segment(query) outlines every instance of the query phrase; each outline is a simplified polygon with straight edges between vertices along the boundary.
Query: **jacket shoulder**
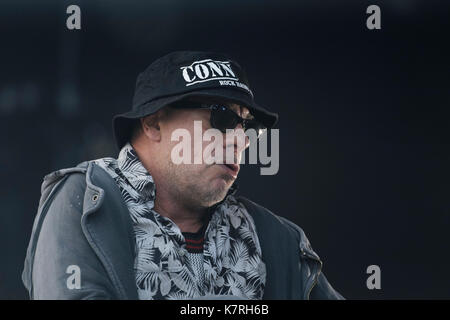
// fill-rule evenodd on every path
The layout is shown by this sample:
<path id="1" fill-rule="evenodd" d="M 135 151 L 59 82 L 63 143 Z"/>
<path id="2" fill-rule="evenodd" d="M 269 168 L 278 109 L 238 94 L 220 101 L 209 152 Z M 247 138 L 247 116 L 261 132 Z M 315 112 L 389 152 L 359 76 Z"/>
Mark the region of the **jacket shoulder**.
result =
<path id="1" fill-rule="evenodd" d="M 329 283 L 322 271 L 322 262 L 318 255 L 314 252 L 309 241 L 302 228 L 293 222 L 281 216 L 275 214 L 266 208 L 244 197 L 236 197 L 247 209 L 249 213 L 254 219 L 258 235 L 266 262 L 268 276 L 266 286 L 265 299 L 306 299 L 310 298 L 315 299 L 343 299 L 343 296 L 338 293 Z M 297 283 L 302 290 L 294 290 L 295 294 L 290 296 L 286 296 L 286 292 L 290 292 L 290 284 Z M 283 286 L 283 279 L 278 278 L 280 274 L 290 274 L 288 283 Z M 299 260 L 303 266 L 298 271 L 295 266 L 299 265 Z M 279 261 L 284 261 L 284 264 L 280 264 Z"/>
<path id="2" fill-rule="evenodd" d="M 242 196 L 236 198 L 244 205 L 252 217 L 257 220 L 261 220 L 266 222 L 275 224 L 275 227 L 280 228 L 286 228 L 287 226 L 283 218 L 275 214 L 271 211 L 263 206 L 258 204 L 247 198 Z"/>
<path id="3" fill-rule="evenodd" d="M 278 233 L 286 233 L 291 236 L 295 238 L 295 239 L 299 245 L 301 251 L 305 250 L 312 251 L 311 245 L 305 233 L 302 228 L 293 222 L 286 218 L 278 215 L 263 206 L 256 203 L 243 196 L 236 197 L 247 209 L 255 221 L 256 226 L 257 224 L 257 229 L 266 231 L 267 229 L 274 230 Z M 314 253 L 315 257 L 317 255 Z"/>
<path id="4" fill-rule="evenodd" d="M 26 256 L 22 279 L 32 298 L 60 298 L 64 299 L 136 297 L 135 285 L 131 274 L 134 248 L 131 233 L 131 222 L 117 185 L 107 172 L 91 160 L 83 162 L 75 167 L 57 170 L 45 176 L 42 188 L 40 205 L 35 220 Z M 65 287 L 66 267 L 71 264 L 77 264 L 84 272 L 84 283 L 82 290 L 69 290 Z M 49 271 L 56 276 L 49 279 L 45 274 Z"/>
<path id="5" fill-rule="evenodd" d="M 40 204 L 33 228 L 26 255 L 22 279 L 32 299 L 60 299 L 105 298 L 112 297 L 114 292 L 108 278 L 100 271 L 103 267 L 92 251 L 83 233 L 80 223 L 85 205 L 86 185 L 86 169 L 81 167 L 74 167 L 55 171 L 45 176 L 42 188 Z M 67 270 L 72 266 L 76 266 L 82 270 L 84 282 L 80 290 L 70 290 L 66 284 Z M 102 284 L 102 286 L 91 285 L 90 283 Z"/>

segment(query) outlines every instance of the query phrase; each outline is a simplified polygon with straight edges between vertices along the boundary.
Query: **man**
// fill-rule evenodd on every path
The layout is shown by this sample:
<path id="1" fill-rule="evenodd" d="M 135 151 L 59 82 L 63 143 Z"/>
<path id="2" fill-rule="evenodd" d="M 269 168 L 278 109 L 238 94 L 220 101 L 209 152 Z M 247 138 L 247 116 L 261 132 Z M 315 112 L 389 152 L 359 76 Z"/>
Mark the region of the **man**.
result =
<path id="1" fill-rule="evenodd" d="M 272 128 L 278 117 L 255 103 L 245 74 L 241 67 L 227 56 L 219 53 L 185 51 L 171 53 L 155 61 L 138 77 L 132 110 L 113 118 L 115 139 L 120 150 L 118 158 L 104 158 L 84 162 L 73 168 L 59 170 L 46 176 L 42 185 L 42 194 L 26 258 L 23 279 L 32 299 L 283 299 L 342 299 L 341 295 L 332 288 L 321 271 L 322 261 L 312 249 L 304 233 L 298 226 L 243 197 L 235 196 L 236 184 L 242 152 L 249 146 L 251 132 L 255 138 L 266 128 Z M 194 137 L 182 152 L 185 161 L 178 161 L 176 133 L 182 132 Z M 195 137 L 213 131 L 215 146 L 207 162 L 203 150 L 210 142 Z"/>

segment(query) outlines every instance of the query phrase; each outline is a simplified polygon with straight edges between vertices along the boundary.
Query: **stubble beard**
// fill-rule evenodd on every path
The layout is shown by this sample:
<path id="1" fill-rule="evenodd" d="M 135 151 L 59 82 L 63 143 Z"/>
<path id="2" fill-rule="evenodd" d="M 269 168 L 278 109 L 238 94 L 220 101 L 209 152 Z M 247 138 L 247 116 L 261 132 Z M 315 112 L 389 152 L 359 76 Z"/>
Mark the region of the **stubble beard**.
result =
<path id="1" fill-rule="evenodd" d="M 194 172 L 190 173 L 188 169 L 178 165 L 176 165 L 169 161 L 168 168 L 166 168 L 168 181 L 170 180 L 172 193 L 175 198 L 182 201 L 187 206 L 191 208 L 197 208 L 201 209 L 208 208 L 223 200 L 232 184 L 233 178 L 225 174 L 218 177 L 211 183 L 201 181 L 202 175 Z M 223 179 L 226 183 L 220 182 L 222 183 L 217 184 L 216 179 Z"/>

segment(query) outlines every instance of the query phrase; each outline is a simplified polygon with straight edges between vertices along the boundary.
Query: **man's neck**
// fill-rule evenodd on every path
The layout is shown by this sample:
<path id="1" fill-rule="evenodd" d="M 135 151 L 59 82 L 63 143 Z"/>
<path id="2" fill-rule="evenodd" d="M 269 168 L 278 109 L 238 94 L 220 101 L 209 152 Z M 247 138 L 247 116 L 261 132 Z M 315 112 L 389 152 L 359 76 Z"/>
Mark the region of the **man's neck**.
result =
<path id="1" fill-rule="evenodd" d="M 164 195 L 160 193 L 162 192 L 157 192 L 154 207 L 155 211 L 162 216 L 164 216 L 172 220 L 179 228 L 183 232 L 189 232 L 194 233 L 198 231 L 206 222 L 206 217 L 208 213 L 208 209 L 193 209 L 187 208 L 176 201 L 171 201 Z"/>
<path id="2" fill-rule="evenodd" d="M 208 212 L 207 208 L 197 208 L 187 205 L 171 193 L 167 186 L 162 183 L 156 183 L 160 180 L 156 169 L 152 176 L 157 186 L 156 191 L 156 196 L 154 204 L 154 209 L 159 214 L 170 219 L 180 228 L 181 232 L 196 232 L 204 225 Z M 151 163 L 149 153 L 141 150 L 146 148 L 138 143 L 140 142 L 133 142 L 132 146 L 137 154 L 142 164 L 150 174 L 154 171 L 150 167 Z"/>

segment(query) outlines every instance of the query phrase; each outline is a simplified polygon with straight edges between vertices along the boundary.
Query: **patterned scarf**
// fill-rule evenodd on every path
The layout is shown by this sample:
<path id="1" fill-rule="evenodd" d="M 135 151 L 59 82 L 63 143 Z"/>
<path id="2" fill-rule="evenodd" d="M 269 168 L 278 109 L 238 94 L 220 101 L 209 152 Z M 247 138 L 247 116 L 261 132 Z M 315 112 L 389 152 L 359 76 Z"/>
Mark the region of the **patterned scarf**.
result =
<path id="1" fill-rule="evenodd" d="M 117 159 L 111 158 L 101 158 L 94 161 L 111 175 L 118 185 L 131 216 L 136 242 L 136 257 L 134 266 L 138 291 L 140 299 L 190 299 L 207 295 L 232 295 L 247 299 L 262 299 L 266 276 L 265 264 L 262 260 L 261 249 L 253 220 L 244 207 L 231 193 L 216 206 L 205 232 L 204 242 L 203 261 L 205 279 L 204 283 L 199 283 L 192 266 L 188 263 L 185 239 L 179 227 L 170 219 L 159 214 L 153 209 L 155 197 L 155 185 L 152 177 L 142 164 L 131 144 L 127 143 L 121 150 Z"/>

